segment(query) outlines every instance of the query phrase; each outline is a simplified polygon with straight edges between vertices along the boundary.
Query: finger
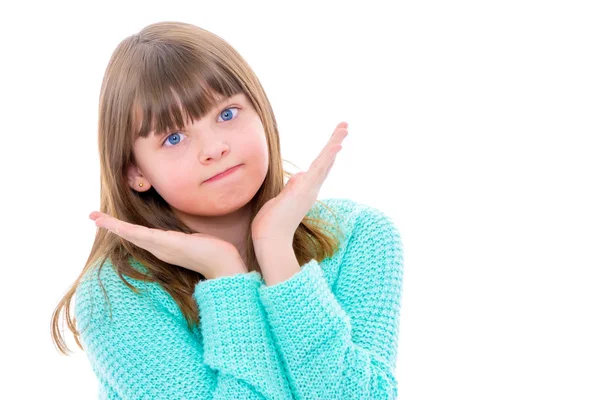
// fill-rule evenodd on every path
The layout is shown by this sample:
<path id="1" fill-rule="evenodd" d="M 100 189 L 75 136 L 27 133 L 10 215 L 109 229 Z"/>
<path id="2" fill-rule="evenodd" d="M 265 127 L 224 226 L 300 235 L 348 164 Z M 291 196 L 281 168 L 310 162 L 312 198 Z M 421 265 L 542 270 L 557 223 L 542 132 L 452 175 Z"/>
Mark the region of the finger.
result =
<path id="1" fill-rule="evenodd" d="M 334 153 L 332 161 L 319 178 L 322 185 L 327 177 L 335 162 L 336 157 L 342 147 L 341 145 L 337 145 L 333 150 Z"/>
<path id="2" fill-rule="evenodd" d="M 317 158 L 318 159 L 327 154 L 328 149 L 341 143 L 346 136 L 347 136 L 348 132 L 347 128 L 348 126 L 347 122 L 342 122 L 337 125 L 328 141 L 324 147 L 319 154 Z"/>
<path id="3" fill-rule="evenodd" d="M 308 172 L 313 175 L 313 179 L 322 176 L 333 160 L 335 156 L 341 148 L 341 143 L 348 134 L 347 130 L 344 128 L 336 128 L 336 130 L 328 142 L 314 161 L 312 162 Z"/>
<path id="4" fill-rule="evenodd" d="M 336 127 L 333 133 L 332 132 L 332 137 L 335 137 L 337 133 L 338 134 L 341 134 L 345 131 L 347 135 L 348 125 L 348 123 L 346 122 L 340 122 Z"/>
<path id="5" fill-rule="evenodd" d="M 344 121 L 341 122 L 337 124 L 336 129 L 339 128 L 348 128 L 348 123 Z"/>
<path id="6" fill-rule="evenodd" d="M 322 154 L 324 150 L 326 152 L 328 147 L 333 147 L 337 145 L 341 144 L 348 134 L 347 123 L 343 122 L 338 125 L 334 131 L 325 147 L 322 152 Z"/>
<path id="7" fill-rule="evenodd" d="M 102 215 L 102 213 L 95 211 L 94 211 L 90 213 L 89 216 L 90 219 L 95 221 L 98 218 Z"/>
<path id="8" fill-rule="evenodd" d="M 328 174 L 336 155 L 342 148 L 341 143 L 348 133 L 347 130 L 347 122 L 340 122 L 337 126 L 328 142 L 317 157 L 311 164 L 308 170 L 305 174 L 307 178 L 302 180 L 298 186 L 299 190 L 314 193 L 316 190 L 317 194 Z"/>
<path id="9" fill-rule="evenodd" d="M 138 246 L 150 251 L 154 251 L 155 246 L 161 242 L 157 238 L 162 231 L 126 222 L 105 214 L 101 213 L 95 220 L 97 226 L 102 227 L 119 236 L 129 241 Z"/>
<path id="10" fill-rule="evenodd" d="M 313 184 L 322 184 L 324 181 L 337 154 L 342 148 L 342 142 L 348 134 L 346 128 L 340 128 L 343 124 L 347 125 L 347 123 L 340 123 L 334 132 L 334 133 L 327 144 L 322 150 L 318 157 L 314 160 L 310 167 L 308 172 Z"/>
<path id="11" fill-rule="evenodd" d="M 90 219 L 95 219 L 97 226 L 103 227 L 125 239 L 137 246 L 148 251 L 160 259 L 167 262 L 172 263 L 176 262 L 176 255 L 181 252 L 181 248 L 184 244 L 186 234 L 175 231 L 168 231 L 146 227 L 125 222 L 102 213 L 94 212 L 90 214 Z"/>
<path id="12" fill-rule="evenodd" d="M 307 177 L 301 184 L 301 188 L 298 190 L 309 193 L 312 195 L 318 194 L 332 167 L 334 163 L 336 155 L 340 150 L 342 148 L 340 144 L 331 149 L 331 153 L 329 155 L 329 165 L 317 164 L 313 165 L 310 170 L 306 173 Z"/>

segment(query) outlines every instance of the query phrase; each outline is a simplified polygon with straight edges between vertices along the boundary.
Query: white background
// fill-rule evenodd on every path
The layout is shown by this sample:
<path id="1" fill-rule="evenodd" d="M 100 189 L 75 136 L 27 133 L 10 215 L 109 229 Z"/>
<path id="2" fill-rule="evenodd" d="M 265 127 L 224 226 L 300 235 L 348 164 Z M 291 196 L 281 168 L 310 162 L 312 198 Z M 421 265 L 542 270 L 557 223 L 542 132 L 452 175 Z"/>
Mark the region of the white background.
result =
<path id="1" fill-rule="evenodd" d="M 241 53 L 258 75 L 272 103 L 278 121 L 284 158 L 306 170 L 340 120 L 349 122 L 349 135 L 318 198 L 345 197 L 383 209 L 398 224 L 404 244 L 405 267 L 397 374 L 401 399 L 600 399 L 600 289 L 600 195 L 599 191 L 600 17 L 595 1 L 419 1 L 390 2 L 204 2 L 16 2 L 1 9 L 2 165 L 2 337 L 0 398 L 95 399 L 98 384 L 84 353 L 70 340 L 75 356 L 60 356 L 50 341 L 50 315 L 81 269 L 89 254 L 96 229 L 88 214 L 99 206 L 99 173 L 97 149 L 97 108 L 101 80 L 110 55 L 119 42 L 152 22 L 174 20 L 193 23 L 220 35 Z"/>

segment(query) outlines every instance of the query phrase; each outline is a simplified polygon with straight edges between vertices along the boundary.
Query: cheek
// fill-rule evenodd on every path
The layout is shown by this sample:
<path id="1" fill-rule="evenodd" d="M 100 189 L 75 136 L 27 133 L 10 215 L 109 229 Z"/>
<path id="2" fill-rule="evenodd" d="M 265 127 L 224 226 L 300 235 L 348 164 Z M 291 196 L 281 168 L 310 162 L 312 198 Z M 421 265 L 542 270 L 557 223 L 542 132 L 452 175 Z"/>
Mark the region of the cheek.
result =
<path id="1" fill-rule="evenodd" d="M 243 157 L 255 170 L 265 174 L 268 168 L 269 162 L 269 155 L 267 142 L 264 131 L 262 131 L 262 126 L 259 127 L 246 137 L 247 139 L 240 145 L 244 152 Z"/>
<path id="2" fill-rule="evenodd" d="M 176 168 L 166 168 L 163 164 L 162 169 L 160 166 L 155 172 L 153 181 L 155 189 L 168 203 L 177 202 L 177 197 L 182 197 L 181 194 L 188 193 L 193 187 L 198 185 L 198 180 L 194 181 L 190 173 L 184 171 L 190 171 L 183 166 L 183 165 Z"/>
<path id="3" fill-rule="evenodd" d="M 189 173 L 184 173 L 190 169 L 184 163 L 178 164 L 177 162 L 173 162 L 170 160 L 167 162 L 163 162 L 157 161 L 155 172 L 156 178 L 160 185 L 160 186 L 169 188 L 178 187 L 184 184 Z"/>

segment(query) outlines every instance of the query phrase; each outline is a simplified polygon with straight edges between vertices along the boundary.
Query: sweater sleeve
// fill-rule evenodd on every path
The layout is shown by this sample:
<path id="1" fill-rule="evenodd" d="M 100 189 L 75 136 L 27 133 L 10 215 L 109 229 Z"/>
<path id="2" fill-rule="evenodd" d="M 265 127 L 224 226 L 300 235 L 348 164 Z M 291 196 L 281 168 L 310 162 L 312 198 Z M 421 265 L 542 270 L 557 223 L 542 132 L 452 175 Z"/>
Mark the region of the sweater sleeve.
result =
<path id="1" fill-rule="evenodd" d="M 258 297 L 258 290 L 261 280 L 260 273 L 252 272 L 203 281 L 197 284 L 194 296 L 200 308 L 201 326 L 204 339 L 204 351 L 205 363 L 213 369 L 218 371 L 236 386 L 241 385 L 251 388 L 261 396 L 247 398 L 288 399 L 293 398 L 268 325 L 264 309 Z M 232 391 L 222 398 L 239 398 L 239 392 Z"/>
<path id="2" fill-rule="evenodd" d="M 398 384 L 394 375 L 396 363 L 403 269 L 402 243 L 398 230 L 387 216 L 377 209 L 365 206 L 356 223 L 342 259 L 335 294 L 331 290 L 320 266 L 314 259 L 302 266 L 300 271 L 285 281 L 272 286 L 260 285 L 259 295 L 267 313 L 267 318 L 279 350 L 282 355 L 292 390 L 297 399 L 333 398 L 346 399 L 397 399 Z"/>
<path id="3" fill-rule="evenodd" d="M 292 398 L 283 368 L 278 361 L 257 296 L 257 288 L 261 280 L 257 271 L 198 282 L 193 295 L 200 307 L 200 326 L 203 334 L 199 337 L 188 329 L 186 320 L 145 290 L 136 294 L 116 276 L 104 283 L 109 297 L 111 318 L 100 287 L 90 281 L 77 291 L 76 313 L 78 324 L 82 323 L 81 339 L 93 369 L 98 378 L 102 392 L 110 392 L 122 399 L 283 399 Z M 91 313 L 92 301 L 95 313 Z"/>

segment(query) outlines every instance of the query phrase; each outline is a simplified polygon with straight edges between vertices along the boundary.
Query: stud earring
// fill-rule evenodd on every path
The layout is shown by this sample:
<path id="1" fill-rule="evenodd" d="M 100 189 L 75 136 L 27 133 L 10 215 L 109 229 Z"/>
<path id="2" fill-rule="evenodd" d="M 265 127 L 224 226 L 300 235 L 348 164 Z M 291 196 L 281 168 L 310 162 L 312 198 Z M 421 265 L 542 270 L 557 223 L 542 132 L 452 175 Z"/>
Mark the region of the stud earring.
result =
<path id="1" fill-rule="evenodd" d="M 139 187 L 142 187 L 143 185 L 144 184 L 140 182 L 139 185 Z"/>

